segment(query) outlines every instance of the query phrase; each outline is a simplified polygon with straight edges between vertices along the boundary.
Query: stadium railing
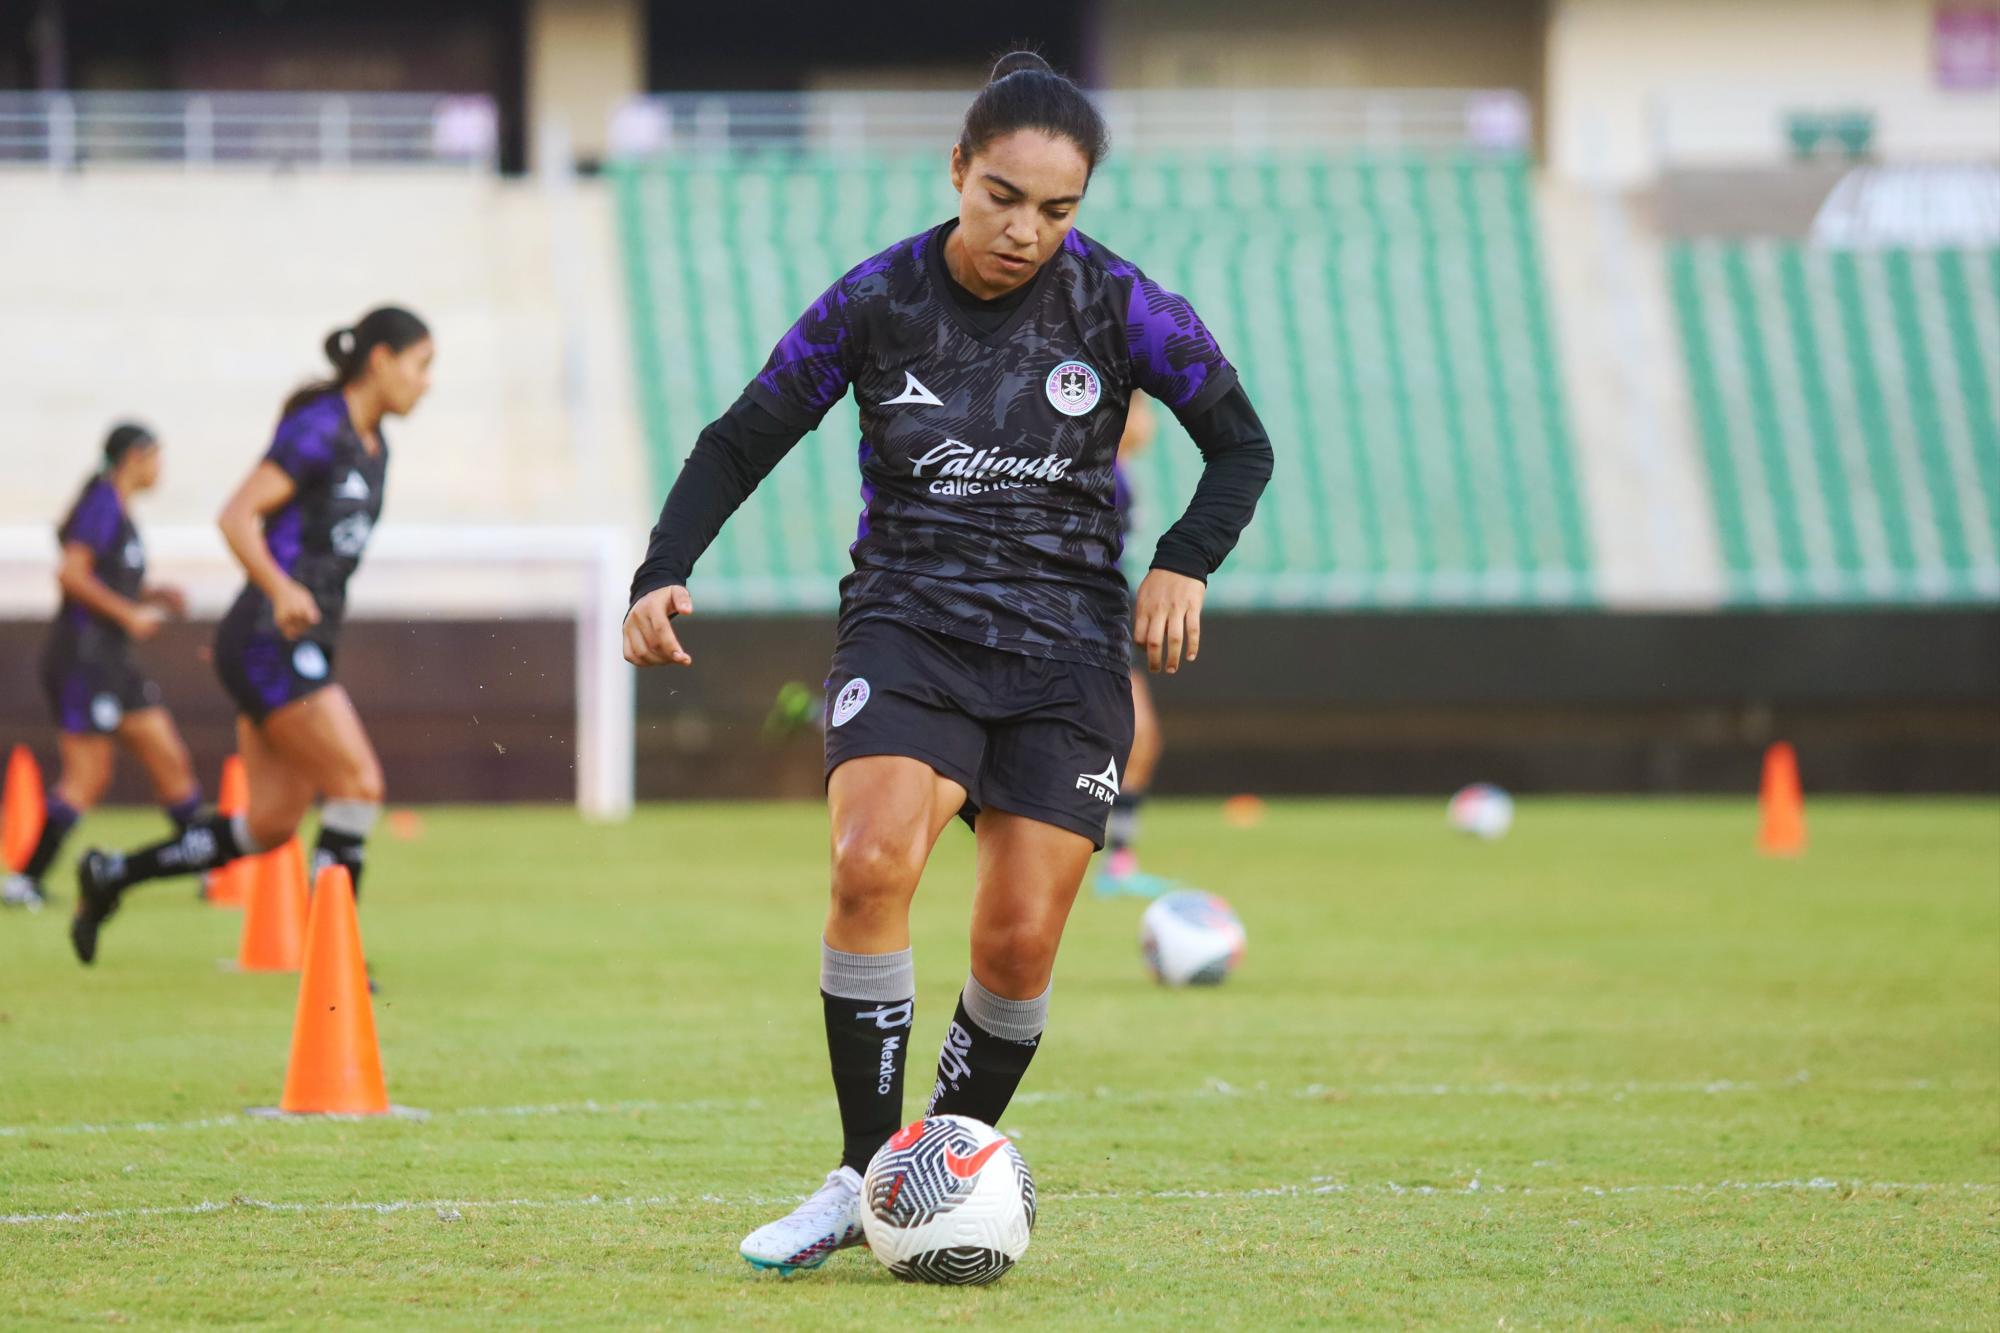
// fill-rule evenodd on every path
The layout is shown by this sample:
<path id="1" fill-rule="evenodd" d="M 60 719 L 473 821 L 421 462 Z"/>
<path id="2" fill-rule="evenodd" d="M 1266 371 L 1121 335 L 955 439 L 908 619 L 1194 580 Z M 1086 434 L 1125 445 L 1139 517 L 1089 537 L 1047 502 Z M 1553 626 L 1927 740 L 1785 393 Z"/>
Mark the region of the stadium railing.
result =
<path id="1" fill-rule="evenodd" d="M 55 170 L 123 164 L 175 164 L 197 169 L 226 166 L 346 167 L 453 167 L 491 172 L 497 164 L 498 126 L 496 106 L 488 97 L 448 94 L 201 92 L 0 92 L 0 164 L 39 164 Z"/>

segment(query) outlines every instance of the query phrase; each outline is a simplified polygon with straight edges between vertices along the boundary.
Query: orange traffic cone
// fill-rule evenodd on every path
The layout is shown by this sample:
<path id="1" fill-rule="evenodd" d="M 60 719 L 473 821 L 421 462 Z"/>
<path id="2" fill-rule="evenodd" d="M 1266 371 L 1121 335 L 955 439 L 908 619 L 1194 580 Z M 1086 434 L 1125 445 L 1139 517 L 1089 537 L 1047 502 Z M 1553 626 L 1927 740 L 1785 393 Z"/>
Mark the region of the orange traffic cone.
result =
<path id="1" fill-rule="evenodd" d="M 1766 855 L 1795 856 L 1805 851 L 1806 839 L 1802 792 L 1794 749 L 1788 742 L 1775 742 L 1767 750 L 1764 761 L 1760 801 L 1761 824 L 1758 839 L 1758 850 Z"/>
<path id="2" fill-rule="evenodd" d="M 3 792 L 0 796 L 0 857 L 9 871 L 18 872 L 26 866 L 41 836 L 46 812 L 44 790 L 40 771 L 32 752 L 25 745 L 15 744 L 7 762 Z"/>
<path id="3" fill-rule="evenodd" d="M 214 907 L 242 907 L 249 898 L 255 858 L 240 858 L 209 873 L 206 882 L 206 901 Z M 231 755 L 224 762 L 219 789 L 217 809 L 226 818 L 245 813 L 248 805 L 248 789 L 246 771 L 239 755 Z"/>
<path id="4" fill-rule="evenodd" d="M 314 890 L 290 1058 L 279 1110 L 289 1114 L 380 1115 L 390 1111 L 379 1053 L 351 879 L 346 868 L 334 864 L 321 871 Z"/>
<path id="5" fill-rule="evenodd" d="M 301 965 L 306 915 L 306 876 L 302 843 L 295 837 L 277 849 L 242 861 L 249 863 L 251 890 L 247 900 L 237 960 L 238 969 L 247 972 L 298 971 Z"/>

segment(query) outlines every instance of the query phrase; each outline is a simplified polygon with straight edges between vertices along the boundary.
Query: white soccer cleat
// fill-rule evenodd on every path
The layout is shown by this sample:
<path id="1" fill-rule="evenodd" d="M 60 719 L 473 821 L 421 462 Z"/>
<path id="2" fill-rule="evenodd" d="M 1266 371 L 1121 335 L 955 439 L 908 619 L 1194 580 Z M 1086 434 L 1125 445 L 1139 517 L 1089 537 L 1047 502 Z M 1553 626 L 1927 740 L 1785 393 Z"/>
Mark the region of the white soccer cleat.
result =
<path id="1" fill-rule="evenodd" d="M 40 886 L 34 879 L 22 874 L 10 874 L 0 881 L 0 902 L 7 906 L 24 908 L 31 911 L 39 910 L 46 902 L 45 895 Z"/>
<path id="2" fill-rule="evenodd" d="M 782 1275 L 819 1266 L 835 1251 L 864 1243 L 861 1219 L 861 1176 L 851 1168 L 843 1165 L 827 1175 L 824 1185 L 789 1214 L 750 1233 L 741 1243 L 740 1253 L 753 1267 L 776 1270 Z"/>

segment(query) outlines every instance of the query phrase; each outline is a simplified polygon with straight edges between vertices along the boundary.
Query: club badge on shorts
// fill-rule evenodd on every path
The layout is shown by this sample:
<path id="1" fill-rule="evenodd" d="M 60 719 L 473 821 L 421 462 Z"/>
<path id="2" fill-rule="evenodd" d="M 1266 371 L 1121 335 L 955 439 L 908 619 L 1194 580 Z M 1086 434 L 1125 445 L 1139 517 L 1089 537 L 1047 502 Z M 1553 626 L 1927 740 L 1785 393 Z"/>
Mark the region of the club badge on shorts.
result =
<path id="1" fill-rule="evenodd" d="M 308 680 L 320 680 L 328 674 L 329 664 L 324 652 L 318 645 L 310 641 L 301 641 L 293 652 L 293 668 L 297 675 Z"/>
<path id="2" fill-rule="evenodd" d="M 860 711 L 869 701 L 871 690 L 865 678 L 856 677 L 843 687 L 836 698 L 831 712 L 830 725 L 836 728 L 842 726 Z"/>
<path id="3" fill-rule="evenodd" d="M 1057 365 L 1049 374 L 1045 382 L 1045 392 L 1050 402 L 1059 412 L 1072 417 L 1084 415 L 1097 405 L 1101 396 L 1101 381 L 1096 371 L 1082 361 L 1068 360 Z"/>

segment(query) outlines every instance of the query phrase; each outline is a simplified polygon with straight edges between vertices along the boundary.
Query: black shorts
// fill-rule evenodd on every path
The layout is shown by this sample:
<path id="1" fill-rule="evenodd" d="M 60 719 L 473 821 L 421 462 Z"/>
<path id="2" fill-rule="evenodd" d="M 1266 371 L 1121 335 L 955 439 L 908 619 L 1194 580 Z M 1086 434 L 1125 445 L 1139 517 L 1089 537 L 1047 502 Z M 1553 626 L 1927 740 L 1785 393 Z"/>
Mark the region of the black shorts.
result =
<path id="1" fill-rule="evenodd" d="M 241 598 L 218 626 L 214 647 L 214 666 L 222 685 L 240 712 L 259 724 L 279 708 L 306 697 L 334 682 L 335 646 L 331 638 L 287 640 L 258 613 L 259 604 Z"/>
<path id="2" fill-rule="evenodd" d="M 66 643 L 52 643 L 41 661 L 42 685 L 51 710 L 61 731 L 67 734 L 115 734 L 127 714 L 164 704 L 161 688 L 124 652 L 84 653 Z"/>
<path id="3" fill-rule="evenodd" d="M 1107 820 L 1132 743 L 1134 720 L 1129 677 L 1099 667 L 1020 655 L 887 620 L 871 619 L 843 627 L 826 684 L 825 773 L 850 759 L 873 755 L 898 755 L 918 759 L 969 792 L 963 818 L 973 824 L 982 807 L 1017 814 L 1076 832 L 1102 848 Z"/>

